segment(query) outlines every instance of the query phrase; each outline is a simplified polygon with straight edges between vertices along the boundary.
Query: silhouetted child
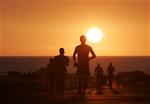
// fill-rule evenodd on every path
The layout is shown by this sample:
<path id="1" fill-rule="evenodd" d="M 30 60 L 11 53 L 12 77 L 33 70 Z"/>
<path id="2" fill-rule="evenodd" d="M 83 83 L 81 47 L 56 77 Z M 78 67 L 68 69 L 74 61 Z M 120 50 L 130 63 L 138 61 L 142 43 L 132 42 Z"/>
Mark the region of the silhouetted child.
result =
<path id="1" fill-rule="evenodd" d="M 112 64 L 111 62 L 107 68 L 108 77 L 107 75 L 108 79 L 108 84 L 111 90 L 112 88 L 113 79 L 115 68 Z"/>
<path id="2" fill-rule="evenodd" d="M 99 91 L 102 87 L 103 81 L 103 70 L 100 65 L 101 64 L 97 64 L 97 66 L 95 68 L 94 72 L 97 82 L 97 88 Z"/>

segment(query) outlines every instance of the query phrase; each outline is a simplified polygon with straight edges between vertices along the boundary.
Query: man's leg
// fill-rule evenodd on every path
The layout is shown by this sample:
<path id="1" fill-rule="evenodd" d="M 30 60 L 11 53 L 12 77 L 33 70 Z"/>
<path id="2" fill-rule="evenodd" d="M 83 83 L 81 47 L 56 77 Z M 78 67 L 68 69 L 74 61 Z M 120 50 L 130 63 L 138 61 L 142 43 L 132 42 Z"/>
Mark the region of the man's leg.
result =
<path id="1" fill-rule="evenodd" d="M 62 77 L 61 82 L 61 92 L 59 93 L 64 94 L 65 86 L 65 77 Z"/>
<path id="2" fill-rule="evenodd" d="M 51 95 L 53 91 L 52 88 L 52 81 L 53 80 L 49 79 L 49 84 L 48 82 L 49 88 L 49 94 Z"/>
<path id="3" fill-rule="evenodd" d="M 54 78 L 49 78 L 49 94 L 53 94 L 55 85 L 55 81 Z"/>
<path id="4" fill-rule="evenodd" d="M 97 79 L 98 87 L 97 89 L 100 90 L 101 84 L 100 78 Z"/>
<path id="5" fill-rule="evenodd" d="M 112 88 L 112 79 L 109 79 L 109 86 L 111 90 Z"/>
<path id="6" fill-rule="evenodd" d="M 111 89 L 111 79 L 109 77 L 108 82 L 108 84 Z"/>
<path id="7" fill-rule="evenodd" d="M 57 78 L 56 83 L 56 94 L 60 94 L 61 90 L 61 78 Z"/>
<path id="8" fill-rule="evenodd" d="M 81 94 L 82 84 L 82 80 L 81 76 L 78 76 L 78 93 Z"/>
<path id="9" fill-rule="evenodd" d="M 88 82 L 88 78 L 89 77 L 85 76 L 83 78 L 83 94 L 85 94 L 85 92 L 88 86 L 87 87 Z"/>

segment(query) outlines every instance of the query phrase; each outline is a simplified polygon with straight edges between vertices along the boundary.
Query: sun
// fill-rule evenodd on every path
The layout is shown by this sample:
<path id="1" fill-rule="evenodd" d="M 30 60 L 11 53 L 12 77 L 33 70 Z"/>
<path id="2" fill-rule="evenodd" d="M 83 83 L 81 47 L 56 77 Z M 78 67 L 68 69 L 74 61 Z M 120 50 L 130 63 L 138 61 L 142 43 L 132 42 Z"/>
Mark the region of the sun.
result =
<path id="1" fill-rule="evenodd" d="M 86 34 L 86 37 L 88 41 L 93 43 L 97 43 L 101 41 L 103 37 L 103 34 L 101 30 L 97 28 L 92 28 L 88 30 Z"/>

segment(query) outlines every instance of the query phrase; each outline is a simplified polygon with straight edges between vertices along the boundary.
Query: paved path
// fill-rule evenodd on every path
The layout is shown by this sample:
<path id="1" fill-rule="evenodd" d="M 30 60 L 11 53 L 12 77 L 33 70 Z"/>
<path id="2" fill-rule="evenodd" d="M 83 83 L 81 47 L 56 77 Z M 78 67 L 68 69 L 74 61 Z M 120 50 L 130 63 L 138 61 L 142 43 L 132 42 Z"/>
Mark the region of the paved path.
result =
<path id="1" fill-rule="evenodd" d="M 103 104 L 150 104 L 150 93 L 148 92 L 146 92 L 142 90 L 131 90 L 115 89 L 111 90 L 107 89 L 99 90 L 99 91 L 91 89 L 87 90 L 87 91 L 85 96 L 75 96 L 71 98 L 72 102 L 77 100 L 78 102 L 78 104 L 82 103 L 91 104 L 99 104 L 101 102 Z"/>
<path id="2" fill-rule="evenodd" d="M 142 90 L 136 90 L 132 89 L 128 90 L 122 89 L 115 89 L 111 90 L 107 88 L 105 88 L 101 90 L 89 89 L 87 90 L 85 95 L 79 95 L 75 93 L 78 92 L 74 90 L 68 91 L 66 91 L 64 95 L 54 95 L 50 96 L 47 92 L 41 92 L 26 94 L 18 95 L 9 95 L 11 96 L 7 99 L 5 99 L 6 103 L 10 103 L 12 102 L 20 104 L 40 104 L 150 104 L 150 92 Z"/>

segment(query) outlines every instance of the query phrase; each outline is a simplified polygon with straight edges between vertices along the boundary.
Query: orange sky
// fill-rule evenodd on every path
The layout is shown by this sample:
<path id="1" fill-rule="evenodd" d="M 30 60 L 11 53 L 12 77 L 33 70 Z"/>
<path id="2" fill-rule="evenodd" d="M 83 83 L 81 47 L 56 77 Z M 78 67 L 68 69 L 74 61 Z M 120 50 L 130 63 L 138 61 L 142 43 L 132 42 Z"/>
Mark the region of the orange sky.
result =
<path id="1" fill-rule="evenodd" d="M 58 50 L 60 47 L 64 47 L 66 51 L 66 55 L 72 55 L 74 50 L 75 46 L 79 44 L 79 39 L 80 35 L 86 33 L 88 29 L 95 27 L 99 28 L 103 31 L 104 35 L 103 40 L 96 44 L 89 43 L 93 48 L 96 54 L 97 55 L 112 56 L 110 55 L 117 56 L 150 56 L 150 51 L 149 28 L 148 26 L 150 22 L 149 20 L 149 4 L 148 0 L 1 0 L 0 17 L 0 56 L 47 56 L 54 55 L 58 54 Z"/>

